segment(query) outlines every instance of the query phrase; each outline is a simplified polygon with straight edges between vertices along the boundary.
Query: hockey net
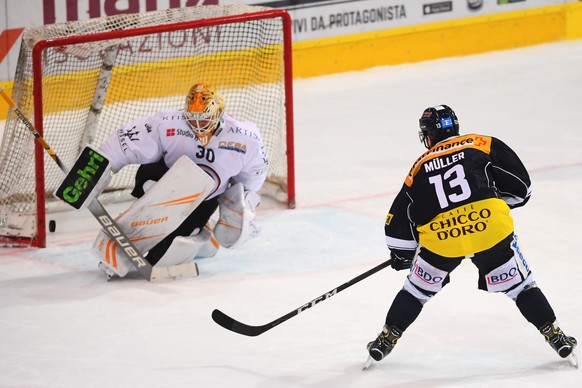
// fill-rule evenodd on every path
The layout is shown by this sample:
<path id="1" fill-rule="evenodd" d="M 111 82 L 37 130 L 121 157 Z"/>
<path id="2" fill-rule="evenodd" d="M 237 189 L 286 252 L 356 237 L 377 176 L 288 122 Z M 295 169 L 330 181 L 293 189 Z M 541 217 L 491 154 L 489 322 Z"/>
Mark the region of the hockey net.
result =
<path id="1" fill-rule="evenodd" d="M 293 135 L 291 59 L 291 21 L 286 11 L 247 5 L 189 7 L 134 14 L 129 14 L 42 26 L 25 30 L 23 34 L 12 97 L 66 166 L 71 166 L 86 143 L 99 146 L 106 136 L 127 121 L 168 109 L 182 109 L 188 89 L 196 82 L 212 83 L 225 98 L 227 112 L 236 118 L 256 123 L 261 132 L 269 160 L 269 173 L 262 193 L 294 206 Z M 29 130 L 10 112 L 6 121 L 0 152 L 0 246 L 32 245 L 41 247 L 46 245 L 45 219 L 47 212 L 61 210 L 62 206 L 53 195 L 64 175 L 58 167 L 35 141 Z M 128 199 L 137 166 L 128 166 L 115 175 L 109 186 L 99 198 L 104 202 Z"/>

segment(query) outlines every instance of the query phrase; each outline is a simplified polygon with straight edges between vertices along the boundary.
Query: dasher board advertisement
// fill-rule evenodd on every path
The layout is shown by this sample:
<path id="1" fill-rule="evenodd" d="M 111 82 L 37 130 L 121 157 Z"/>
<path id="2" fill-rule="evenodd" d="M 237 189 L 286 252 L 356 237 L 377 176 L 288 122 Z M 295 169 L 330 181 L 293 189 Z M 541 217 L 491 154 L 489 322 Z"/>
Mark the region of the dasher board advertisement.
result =
<path id="1" fill-rule="evenodd" d="M 382 30 L 461 18 L 576 2 L 577 0 L 454 0 L 447 1 L 427 0 L 282 0 L 273 1 L 241 0 L 49 0 L 0 0 L 0 15 L 0 82 L 10 81 L 14 75 L 22 30 L 27 27 L 107 16 L 125 13 L 140 13 L 150 11 L 190 6 L 241 4 L 260 5 L 289 10 L 293 20 L 293 41 L 298 42 Z"/>

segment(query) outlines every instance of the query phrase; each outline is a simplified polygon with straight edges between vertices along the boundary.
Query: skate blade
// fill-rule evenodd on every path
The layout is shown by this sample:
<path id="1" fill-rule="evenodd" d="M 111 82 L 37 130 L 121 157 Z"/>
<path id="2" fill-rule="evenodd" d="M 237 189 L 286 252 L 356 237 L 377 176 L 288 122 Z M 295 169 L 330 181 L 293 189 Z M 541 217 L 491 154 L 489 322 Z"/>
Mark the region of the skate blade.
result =
<path id="1" fill-rule="evenodd" d="M 576 354 L 572 352 L 567 358 L 567 359 L 573 367 L 574 366 L 577 370 L 578 368 L 578 360 Z"/>
<path id="2" fill-rule="evenodd" d="M 366 370 L 374 363 L 374 359 L 370 356 L 368 356 L 368 357 L 362 368 L 362 370 Z"/>

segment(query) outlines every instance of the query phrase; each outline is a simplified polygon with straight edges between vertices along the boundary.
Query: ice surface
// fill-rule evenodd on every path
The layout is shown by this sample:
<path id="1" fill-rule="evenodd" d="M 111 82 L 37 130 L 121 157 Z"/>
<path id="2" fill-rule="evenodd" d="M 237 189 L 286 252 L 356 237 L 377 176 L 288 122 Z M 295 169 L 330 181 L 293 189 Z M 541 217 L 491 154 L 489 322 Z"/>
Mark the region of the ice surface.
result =
<path id="1" fill-rule="evenodd" d="M 513 211 L 521 244 L 538 282 L 553 306 L 565 332 L 582 338 L 581 283 L 576 276 L 582 272 L 582 240 L 578 236 L 582 205 L 582 128 L 580 124 L 582 93 L 582 41 L 571 41 L 487 54 L 404 65 L 295 81 L 297 209 L 289 211 L 267 201 L 259 209 L 265 233 L 238 250 L 222 250 L 215 258 L 200 260 L 201 277 L 162 284 L 147 283 L 135 272 L 125 279 L 106 283 L 88 249 L 98 229 L 88 212 L 51 214 L 48 219 L 57 219 L 57 232 L 49 235 L 49 249 L 0 249 L 0 387 L 259 387 L 369 387 L 582 387 L 582 374 L 556 355 L 506 296 L 488 294 L 476 289 L 477 273 L 468 261 L 452 274 L 452 282 L 429 303 L 387 359 L 362 372 L 366 344 L 380 331 L 389 304 L 404 282 L 405 273 L 386 269 L 256 338 L 246 337 L 224 330 L 210 319 L 215 307 L 246 323 L 256 325 L 268 323 L 380 263 L 388 257 L 383 235 L 384 217 L 411 164 L 424 151 L 417 137 L 417 120 L 425 107 L 443 103 L 451 106 L 460 118 L 462 133 L 477 132 L 497 136 L 514 148 L 531 172 L 535 193 L 526 207 Z M 127 205 L 108 207 L 115 215 Z"/>

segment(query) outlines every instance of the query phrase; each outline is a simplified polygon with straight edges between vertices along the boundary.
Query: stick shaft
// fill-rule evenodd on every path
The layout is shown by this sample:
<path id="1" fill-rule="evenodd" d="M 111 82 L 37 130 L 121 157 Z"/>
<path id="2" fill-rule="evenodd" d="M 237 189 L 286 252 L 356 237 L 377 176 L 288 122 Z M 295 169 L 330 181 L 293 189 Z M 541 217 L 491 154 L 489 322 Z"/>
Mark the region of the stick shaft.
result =
<path id="1" fill-rule="evenodd" d="M 267 324 L 256 326 L 248 325 L 236 320 L 216 308 L 212 313 L 212 319 L 218 324 L 224 328 L 242 335 L 251 336 L 257 336 L 265 332 L 299 314 L 321 302 L 354 285 L 364 279 L 389 266 L 394 260 L 390 259 L 348 281 L 324 294 L 321 295 L 314 299 Z"/>
<path id="2" fill-rule="evenodd" d="M 67 169 L 58 157 L 55 152 L 36 129 L 33 125 L 23 113 L 13 100 L 5 91 L 3 88 L 0 88 L 0 94 L 2 97 L 14 111 L 18 117 L 23 123 L 29 131 L 33 134 L 35 138 L 62 170 L 66 172 Z"/>
<path id="3" fill-rule="evenodd" d="M 152 281 L 152 267 L 117 223 L 114 218 L 110 216 L 98 199 L 94 199 L 88 208 L 91 213 L 97 220 L 107 235 L 121 247 L 141 274 L 148 280 Z M 21 111 L 17 105 L 4 89 L 0 87 L 0 94 L 2 97 L 15 112 L 19 118 L 27 128 L 34 136 L 37 142 L 39 142 L 64 173 L 67 173 L 67 169 L 54 151 L 32 124 Z"/>

